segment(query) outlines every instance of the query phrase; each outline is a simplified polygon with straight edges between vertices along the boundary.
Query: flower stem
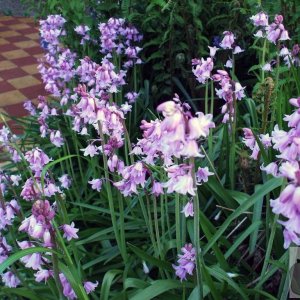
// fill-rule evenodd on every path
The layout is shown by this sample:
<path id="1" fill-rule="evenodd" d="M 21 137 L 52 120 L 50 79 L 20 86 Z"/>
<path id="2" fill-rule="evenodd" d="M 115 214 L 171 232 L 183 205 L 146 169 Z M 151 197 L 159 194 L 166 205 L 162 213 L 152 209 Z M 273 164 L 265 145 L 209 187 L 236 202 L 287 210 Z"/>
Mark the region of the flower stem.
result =
<path id="1" fill-rule="evenodd" d="M 211 90 L 210 109 L 210 114 L 212 114 L 213 116 L 214 110 L 214 85 L 213 80 L 211 80 L 210 85 Z M 212 130 L 209 131 L 208 141 L 209 157 L 212 157 L 213 143 L 213 139 Z"/>
<path id="2" fill-rule="evenodd" d="M 208 82 L 207 80 L 205 87 L 205 114 L 208 114 L 208 86 L 209 88 L 208 83 Z"/>
<path id="3" fill-rule="evenodd" d="M 56 254 L 54 253 L 52 253 L 52 262 L 53 266 L 54 278 L 57 288 L 59 292 L 59 300 L 63 300 L 64 299 L 62 286 L 60 280 L 59 276 L 58 259 Z M 55 237 L 55 233 L 53 230 L 51 233 L 51 237 L 53 246 L 53 250 L 57 250 L 57 246 Z"/>
<path id="4" fill-rule="evenodd" d="M 120 239 L 118 228 L 118 226 L 115 214 L 114 204 L 111 187 L 111 183 L 109 177 L 108 169 L 107 158 L 103 150 L 103 158 L 104 170 L 106 182 L 106 187 L 109 205 L 111 218 L 114 232 L 116 238 L 117 244 L 121 253 L 124 262 L 128 261 L 127 260 L 126 244 L 122 245 Z M 98 121 L 98 128 L 101 140 L 102 149 L 105 149 L 104 148 L 104 136 L 102 128 L 102 125 L 100 121 Z"/>
<path id="5" fill-rule="evenodd" d="M 199 198 L 197 190 L 196 180 L 195 169 L 195 162 L 193 157 L 191 158 L 190 159 L 190 165 L 192 169 L 192 173 L 194 188 L 196 191 L 194 199 L 194 244 L 196 251 L 196 270 L 198 297 L 199 300 L 203 299 L 203 292 L 202 273 L 201 269 L 202 267 L 202 254 L 200 244 L 200 225 L 199 227 L 200 220 L 199 216 L 200 212 L 199 202 Z"/>

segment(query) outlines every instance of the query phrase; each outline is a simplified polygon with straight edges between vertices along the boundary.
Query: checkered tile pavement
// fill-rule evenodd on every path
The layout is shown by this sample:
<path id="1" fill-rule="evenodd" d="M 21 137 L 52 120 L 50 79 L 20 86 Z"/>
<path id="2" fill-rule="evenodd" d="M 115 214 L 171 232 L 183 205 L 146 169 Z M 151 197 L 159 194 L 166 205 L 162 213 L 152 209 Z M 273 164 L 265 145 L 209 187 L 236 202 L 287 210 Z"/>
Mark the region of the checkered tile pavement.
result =
<path id="1" fill-rule="evenodd" d="M 23 107 L 23 102 L 28 99 L 35 100 L 38 95 L 45 95 L 44 86 L 42 85 L 40 76 L 37 69 L 37 59 L 43 55 L 43 51 L 39 44 L 39 35 L 37 26 L 31 18 L 4 16 L 0 16 L 0 112 L 8 114 L 12 116 L 19 117 L 27 114 Z M 8 124 L 13 122 L 7 118 Z"/>

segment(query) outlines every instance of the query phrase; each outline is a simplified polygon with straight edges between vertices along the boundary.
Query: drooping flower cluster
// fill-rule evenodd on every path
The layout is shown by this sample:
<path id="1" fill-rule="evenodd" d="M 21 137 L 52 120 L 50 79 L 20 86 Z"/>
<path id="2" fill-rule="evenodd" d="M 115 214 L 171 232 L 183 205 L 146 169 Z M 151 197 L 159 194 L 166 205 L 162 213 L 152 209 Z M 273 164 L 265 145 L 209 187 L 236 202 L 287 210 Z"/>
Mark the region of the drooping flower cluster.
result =
<path id="1" fill-rule="evenodd" d="M 67 48 L 62 47 L 60 40 L 66 33 L 64 29 L 65 19 L 58 15 L 54 15 L 41 22 L 41 36 L 45 38 L 48 45 L 46 54 L 39 65 L 39 69 L 47 92 L 56 97 L 60 97 L 61 108 L 55 108 L 45 97 L 39 96 L 37 107 L 28 100 L 24 105 L 31 115 L 37 117 L 40 125 L 40 132 L 42 137 L 49 136 L 51 143 L 57 147 L 62 147 L 65 142 L 62 131 L 50 128 L 48 120 L 58 115 L 64 114 L 72 118 L 73 129 L 83 135 L 88 135 L 88 124 L 92 124 L 98 130 L 98 121 L 102 123 L 103 133 L 109 135 L 110 137 L 104 150 L 113 153 L 114 149 L 120 148 L 123 144 L 122 138 L 123 132 L 123 119 L 125 114 L 131 111 L 131 105 L 126 102 L 118 106 L 112 102 L 108 103 L 111 94 L 119 92 L 120 88 L 125 85 L 125 78 L 128 67 L 141 63 L 138 53 L 141 49 L 136 45 L 142 38 L 137 29 L 123 19 L 110 19 L 105 23 L 99 24 L 101 46 L 101 52 L 105 55 L 100 64 L 87 57 L 78 60 L 78 55 Z M 90 28 L 82 23 L 74 29 L 82 38 L 82 43 L 92 39 L 89 33 Z M 95 155 L 100 152 L 93 142 L 86 147 L 85 155 Z M 129 103 L 133 103 L 139 94 L 134 91 L 126 94 Z M 116 54 L 118 59 L 125 59 L 122 70 L 119 65 L 115 66 L 112 62 Z"/>
<path id="2" fill-rule="evenodd" d="M 45 90 L 49 93 L 56 97 L 60 97 L 64 96 L 67 92 L 67 83 L 70 82 L 75 75 L 75 64 L 76 54 L 69 49 L 61 48 L 57 47 L 55 53 L 48 52 L 40 61 L 40 65 L 38 67 L 40 73 L 43 81 L 45 84 Z"/>
<path id="3" fill-rule="evenodd" d="M 19 279 L 13 271 L 10 270 L 6 272 L 1 274 L 2 281 L 6 287 L 14 288 L 17 287 L 20 283 Z M 12 248 L 7 242 L 5 237 L 0 234 L 0 263 L 3 263 L 8 257 L 12 249 Z M 0 228 L 1 231 L 5 229 L 7 225 L 11 225 L 10 221 L 3 228 Z M 1 218 L 3 217 L 5 218 L 4 214 Z M 1 220 L 1 223 L 3 223 L 3 220 Z"/>
<path id="4" fill-rule="evenodd" d="M 127 60 L 124 64 L 125 68 L 131 67 L 135 64 L 141 64 L 141 59 L 137 56 L 141 49 L 133 44 L 140 41 L 141 41 L 143 37 L 134 26 L 130 24 L 126 24 L 126 21 L 123 19 L 111 18 L 105 23 L 100 23 L 99 26 L 101 46 L 101 52 L 107 54 L 108 54 L 108 58 L 114 52 L 120 55 L 124 54 L 127 58 Z"/>
<path id="5" fill-rule="evenodd" d="M 189 194 L 192 196 L 195 196 L 195 192 L 193 182 L 193 178 L 191 172 L 191 165 L 182 164 L 180 165 L 174 165 L 167 168 L 167 174 L 169 179 L 165 184 L 164 182 L 163 187 L 167 188 L 167 193 L 172 193 L 174 192 L 179 193 L 184 195 Z"/>
<path id="6" fill-rule="evenodd" d="M 300 211 L 299 207 L 300 191 L 300 168 L 299 164 L 300 156 L 300 98 L 291 98 L 290 103 L 297 108 L 291 115 L 287 115 L 283 118 L 288 123 L 289 131 L 281 130 L 276 124 L 270 137 L 267 135 L 261 135 L 260 138 L 262 143 L 266 148 L 271 147 L 280 153 L 276 156 L 279 160 L 275 162 L 271 162 L 268 166 L 260 166 L 266 173 L 278 177 L 286 178 L 288 184 L 277 199 L 271 201 L 271 206 L 274 213 L 285 217 L 287 221 L 279 221 L 284 227 L 284 247 L 287 249 L 292 242 L 300 246 Z M 244 142 L 253 152 L 252 157 L 256 159 L 259 151 L 259 149 L 255 139 L 250 129 L 244 129 L 245 135 Z"/>
<path id="7" fill-rule="evenodd" d="M 245 87 L 242 87 L 240 83 L 233 81 L 227 72 L 223 70 L 217 70 L 217 73 L 212 76 L 212 79 L 221 87 L 218 89 L 216 89 L 216 93 L 219 98 L 224 100 L 225 104 L 222 107 L 221 111 L 224 115 L 222 122 L 225 123 L 233 121 L 235 112 L 234 105 L 234 101 L 244 99 L 245 95 L 244 91 Z"/>
<path id="8" fill-rule="evenodd" d="M 257 160 L 260 152 L 260 149 L 256 139 L 251 129 L 247 128 L 243 128 L 244 134 L 243 142 L 248 148 L 252 150 L 252 153 L 250 157 L 255 160 Z M 267 149 L 272 146 L 271 141 L 271 137 L 268 135 L 270 134 L 259 134 L 257 138 L 259 139 L 262 145 L 265 149 Z"/>
<path id="9" fill-rule="evenodd" d="M 288 115 L 283 119 L 288 122 L 289 131 L 280 130 L 276 124 L 272 136 L 273 148 L 279 151 L 280 154 L 276 156 L 280 159 L 280 165 L 273 163 L 274 172 L 277 176 L 287 178 L 288 184 L 277 199 L 271 201 L 271 206 L 274 213 L 282 215 L 287 218 L 287 221 L 281 221 L 281 223 L 284 227 L 284 241 L 285 239 L 284 247 L 287 249 L 292 241 L 297 245 L 300 245 L 300 228 L 299 224 L 300 216 L 299 202 L 300 180 L 300 171 L 299 167 L 300 153 L 300 126 L 299 128 L 300 120 L 300 98 L 291 98 L 290 103 L 297 108 L 291 115 Z"/>
<path id="10" fill-rule="evenodd" d="M 90 27 L 86 25 L 78 25 L 74 30 L 78 35 L 82 36 L 82 38 L 80 44 L 83 45 L 85 44 L 85 42 L 90 40 L 91 38 L 89 33 L 90 29 Z"/>
<path id="11" fill-rule="evenodd" d="M 1 143 L 0 149 L 3 150 L 7 151 L 10 155 L 13 162 L 16 163 L 21 161 L 21 158 L 18 152 L 14 146 L 13 148 L 13 144 L 16 143 L 17 139 L 17 137 L 11 133 L 11 132 L 6 126 L 2 126 L 2 127 L 0 130 L 0 145 Z"/>
<path id="12" fill-rule="evenodd" d="M 35 239 L 42 239 L 45 246 L 50 247 L 52 246 L 51 235 L 51 231 L 53 230 L 51 222 L 53 220 L 55 213 L 48 200 L 36 200 L 32 207 L 32 215 L 29 217 L 24 219 L 20 227 L 19 226 L 19 231 L 24 231 L 28 233 L 28 235 Z"/>
<path id="13" fill-rule="evenodd" d="M 124 78 L 126 76 L 126 72 L 124 70 L 116 71 L 116 67 L 106 58 L 103 58 L 101 65 L 94 63 L 90 58 L 86 57 L 86 58 L 80 60 L 80 64 L 76 70 L 76 73 L 79 77 L 80 83 L 86 84 L 89 89 L 91 94 L 101 97 L 103 92 L 116 93 L 121 86 L 126 84 Z"/>
<path id="14" fill-rule="evenodd" d="M 204 83 L 209 79 L 210 79 L 212 70 L 213 70 L 214 65 L 213 60 L 211 57 L 209 57 L 205 60 L 204 58 L 198 59 L 194 59 L 192 60 L 192 64 L 194 67 L 192 71 L 196 78 L 198 82 L 203 84 Z"/>
<path id="15" fill-rule="evenodd" d="M 164 115 L 163 120 L 156 119 L 156 120 L 150 122 L 142 121 L 141 129 L 143 130 L 143 139 L 139 140 L 133 151 L 135 154 L 142 155 L 145 162 L 152 165 L 156 159 L 161 158 L 166 166 L 173 164 L 172 158 L 189 157 L 199 157 L 201 156 L 198 144 L 198 139 L 207 137 L 209 133 L 209 129 L 215 126 L 212 120 L 212 115 L 210 114 L 205 115 L 201 112 L 197 113 L 197 117 L 193 117 L 189 110 L 189 106 L 185 103 L 181 103 L 177 95 L 173 99 L 173 101 L 168 101 L 159 105 L 156 109 Z"/>
<path id="16" fill-rule="evenodd" d="M 288 40 L 290 39 L 288 33 L 283 24 L 283 16 L 279 15 L 276 15 L 274 19 L 274 22 L 272 23 L 268 26 L 266 28 L 267 39 L 271 42 L 275 44 L 279 41 L 283 41 Z"/>
<path id="17" fill-rule="evenodd" d="M 226 49 L 232 50 L 232 57 L 236 54 L 242 53 L 244 50 L 240 46 L 236 45 L 235 41 L 235 37 L 233 33 L 229 31 L 223 32 L 224 36 L 219 45 L 221 48 L 215 47 L 209 47 L 210 52 L 210 56 L 205 60 L 204 58 L 192 60 L 193 69 L 193 73 L 199 83 L 204 84 L 210 79 L 217 83 L 220 87 L 220 89 L 216 89 L 217 95 L 219 98 L 225 100 L 226 103 L 223 105 L 221 111 L 224 115 L 223 119 L 223 123 L 232 122 L 234 118 L 235 111 L 234 110 L 234 104 L 235 100 L 240 100 L 245 97 L 244 89 L 239 82 L 233 81 L 227 72 L 223 70 L 219 70 L 214 74 L 213 74 L 214 63 L 214 59 L 217 51 L 221 49 L 228 50 Z M 229 58 L 224 66 L 228 68 L 233 68 L 233 58 Z"/>
<path id="18" fill-rule="evenodd" d="M 15 199 L 10 200 L 12 201 L 6 202 L 2 202 L 0 205 L 0 230 L 5 230 L 7 227 L 8 226 L 12 225 L 12 223 L 14 219 L 18 214 L 20 210 L 20 207 L 18 203 Z M 1 193 L 4 193 L 4 191 L 2 187 L 1 189 Z"/>
<path id="19" fill-rule="evenodd" d="M 268 20 L 269 18 L 267 14 L 263 12 L 260 12 L 250 18 L 255 26 L 258 27 L 258 31 L 254 35 L 255 37 L 260 38 L 266 38 L 270 42 L 281 47 L 280 42 L 285 41 L 290 39 L 288 32 L 285 28 L 283 24 L 283 16 L 279 15 L 275 15 L 273 23 L 269 25 Z M 283 59 L 286 65 L 290 67 L 290 61 L 294 62 L 291 53 L 286 46 L 282 46 L 282 47 L 278 49 L 280 55 Z M 272 60 L 261 66 L 263 71 L 270 72 L 273 70 L 272 66 L 277 62 L 274 60 Z"/>
<path id="20" fill-rule="evenodd" d="M 142 187 L 144 187 L 146 180 L 146 173 L 147 169 L 145 167 L 142 162 L 138 162 L 133 165 L 127 166 L 129 167 L 124 167 L 122 171 L 121 172 L 122 180 L 114 183 L 114 186 L 117 187 L 124 196 L 129 196 L 133 193 L 138 194 L 137 187 L 139 185 Z"/>
<path id="21" fill-rule="evenodd" d="M 24 219 L 19 206 L 18 202 L 14 199 L 8 202 L 3 200 L 10 189 L 14 190 L 21 185 L 22 177 L 14 174 L 10 175 L 1 172 L 0 179 L 1 190 L 0 213 L 1 218 L 0 225 L 0 230 L 6 231 L 17 215 L 22 223 L 19 227 L 19 231 L 26 232 L 31 240 L 17 241 L 18 246 L 22 249 L 34 248 L 38 244 L 48 248 L 52 248 L 55 241 L 55 232 L 52 222 L 54 220 L 56 212 L 56 203 L 51 204 L 50 200 L 52 196 L 57 193 L 62 193 L 62 189 L 68 189 L 71 184 L 71 180 L 69 176 L 65 174 L 58 178 L 60 187 L 55 181 L 49 177 L 48 173 L 44 173 L 44 185 L 41 181 L 42 169 L 52 160 L 38 147 L 28 151 L 22 156 L 27 162 L 32 174 L 25 182 L 22 188 L 20 195 L 23 199 L 32 201 L 31 215 Z M 54 272 L 52 268 L 51 261 L 48 257 L 52 255 L 50 252 L 44 254 L 37 252 L 25 256 L 20 259 L 24 266 L 35 271 L 34 275 L 36 282 L 46 281 L 54 276 Z M 22 283 L 13 270 L 9 270 L 1 275 L 3 284 L 8 287 L 14 288 Z M 59 227 L 63 233 L 63 237 L 68 241 L 79 238 L 77 234 L 78 230 L 75 226 L 74 221 L 69 224 L 64 224 Z M 7 259 L 13 248 L 7 242 L 5 237 L 0 234 L 0 263 Z M 70 284 L 65 277 L 61 273 L 64 295 L 69 299 L 76 299 L 77 297 Z M 13 148 L 13 137 L 2 127 L 2 144 L 5 148 L 8 145 Z M 97 286 L 98 282 L 94 283 L 86 280 L 83 284 L 85 289 L 88 294 L 92 292 Z M 49 200 L 40 200 L 46 196 Z"/>
<path id="22" fill-rule="evenodd" d="M 286 65 L 289 67 L 290 67 L 292 63 L 295 67 L 299 67 L 300 65 L 300 48 L 298 44 L 295 44 L 292 49 L 291 51 L 285 46 L 282 47 L 279 54 L 283 59 Z"/>
<path id="23" fill-rule="evenodd" d="M 60 37 L 66 35 L 66 32 L 63 27 L 66 22 L 66 21 L 62 16 L 58 15 L 49 15 L 46 20 L 40 20 L 40 33 L 42 40 L 44 40 L 47 44 L 47 50 L 51 53 L 55 53 L 60 43 Z"/>
<path id="24" fill-rule="evenodd" d="M 178 265 L 173 265 L 174 270 L 175 268 L 176 276 L 178 276 L 179 277 L 181 281 L 187 279 L 187 275 L 193 275 L 193 272 L 195 268 L 196 251 L 192 244 L 186 244 L 182 249 L 181 247 L 182 254 L 177 255 L 179 256 L 178 262 L 177 260 Z"/>

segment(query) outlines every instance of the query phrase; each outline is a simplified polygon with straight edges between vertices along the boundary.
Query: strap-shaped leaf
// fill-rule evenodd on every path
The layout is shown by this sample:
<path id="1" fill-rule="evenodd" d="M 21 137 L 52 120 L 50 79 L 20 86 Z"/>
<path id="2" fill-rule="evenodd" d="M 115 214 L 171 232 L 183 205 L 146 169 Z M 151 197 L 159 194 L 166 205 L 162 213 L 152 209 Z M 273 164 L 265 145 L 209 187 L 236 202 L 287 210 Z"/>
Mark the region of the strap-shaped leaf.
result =
<path id="1" fill-rule="evenodd" d="M 17 252 L 8 257 L 4 262 L 0 264 L 0 274 L 2 274 L 4 270 L 10 266 L 24 256 L 36 253 L 44 253 L 48 252 L 55 253 L 59 256 L 59 254 L 55 251 L 51 249 L 43 247 L 33 247 L 25 249 L 24 249 Z"/>

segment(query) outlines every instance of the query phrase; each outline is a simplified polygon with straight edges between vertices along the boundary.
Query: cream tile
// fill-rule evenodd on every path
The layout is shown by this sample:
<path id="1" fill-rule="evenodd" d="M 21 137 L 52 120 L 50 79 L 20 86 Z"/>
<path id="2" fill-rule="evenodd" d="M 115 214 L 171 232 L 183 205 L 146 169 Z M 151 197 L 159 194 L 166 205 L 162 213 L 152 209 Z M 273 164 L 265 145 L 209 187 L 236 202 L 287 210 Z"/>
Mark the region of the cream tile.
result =
<path id="1" fill-rule="evenodd" d="M 39 40 L 39 33 L 33 33 L 25 35 L 27 37 L 34 40 Z"/>
<path id="2" fill-rule="evenodd" d="M 13 59 L 21 58 L 29 56 L 29 54 L 23 50 L 22 49 L 18 49 L 18 50 L 7 51 L 2 53 L 1 55 L 5 57 L 5 58 L 10 60 Z"/>
<path id="3" fill-rule="evenodd" d="M 37 64 L 31 64 L 33 65 L 28 65 L 21 67 L 24 71 L 31 75 L 39 73 L 38 69 L 37 68 Z"/>
<path id="4" fill-rule="evenodd" d="M 9 37 L 20 36 L 21 34 L 15 31 L 10 30 L 8 31 L 0 32 L 0 37 L 2 38 Z"/>
<path id="5" fill-rule="evenodd" d="M 8 41 L 3 38 L 0 37 L 0 45 L 4 45 L 10 43 Z M 0 35 L 1 37 L 1 32 Z"/>
<path id="6" fill-rule="evenodd" d="M 12 85 L 17 89 L 20 89 L 36 85 L 40 84 L 40 81 L 32 76 L 28 75 L 29 76 L 25 76 L 8 80 L 8 82 Z"/>
<path id="7" fill-rule="evenodd" d="M 26 24 L 18 23 L 20 24 L 16 24 L 10 25 L 8 27 L 14 30 L 17 30 L 30 28 L 30 26 Z"/>
<path id="8" fill-rule="evenodd" d="M 28 40 L 26 41 L 18 42 L 14 43 L 14 45 L 20 48 L 24 48 L 24 49 L 33 47 L 38 46 L 40 45 L 36 42 L 32 40 Z"/>
<path id="9" fill-rule="evenodd" d="M 13 63 L 9 61 L 0 61 L 0 71 L 12 69 L 12 68 L 16 68 L 17 66 Z"/>
<path id="10" fill-rule="evenodd" d="M 22 102 L 27 99 L 25 95 L 23 95 L 20 91 L 16 90 L 12 91 L 11 91 L 3 93 L 0 94 L 0 106 L 3 106 L 16 104 Z"/>

